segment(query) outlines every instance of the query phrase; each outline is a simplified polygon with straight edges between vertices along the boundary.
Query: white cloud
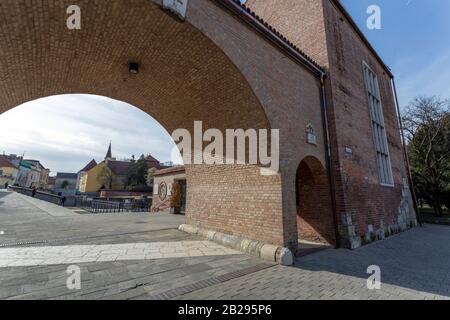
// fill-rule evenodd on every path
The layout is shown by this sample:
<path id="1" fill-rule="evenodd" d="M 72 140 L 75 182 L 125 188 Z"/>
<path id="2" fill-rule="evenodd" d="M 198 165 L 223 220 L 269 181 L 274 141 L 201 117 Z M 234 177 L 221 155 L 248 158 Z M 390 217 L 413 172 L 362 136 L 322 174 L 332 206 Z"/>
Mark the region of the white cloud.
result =
<path id="1" fill-rule="evenodd" d="M 418 67 L 407 58 L 403 61 L 399 62 L 396 67 L 397 73 L 397 83 L 400 102 L 401 106 L 407 105 L 411 100 L 420 95 L 435 95 L 440 96 L 443 98 L 450 98 L 450 90 L 449 86 L 450 80 L 450 71 L 447 66 L 450 66 L 450 51 L 442 53 L 438 58 L 433 60 L 428 64 L 422 68 Z M 410 68 L 415 65 L 414 69 Z"/>
<path id="2" fill-rule="evenodd" d="M 168 132 L 154 119 L 142 111 L 126 103 L 104 97 L 88 95 L 63 95 L 44 98 L 26 103 L 0 115 L 0 152 L 21 154 L 25 152 L 25 158 L 35 158 L 39 160 L 54 173 L 58 172 L 76 172 L 93 158 L 100 162 L 104 157 L 111 140 L 113 145 L 113 156 L 119 159 L 128 158 L 132 155 L 151 154 L 162 162 L 172 160 L 171 153 L 174 144 Z"/>

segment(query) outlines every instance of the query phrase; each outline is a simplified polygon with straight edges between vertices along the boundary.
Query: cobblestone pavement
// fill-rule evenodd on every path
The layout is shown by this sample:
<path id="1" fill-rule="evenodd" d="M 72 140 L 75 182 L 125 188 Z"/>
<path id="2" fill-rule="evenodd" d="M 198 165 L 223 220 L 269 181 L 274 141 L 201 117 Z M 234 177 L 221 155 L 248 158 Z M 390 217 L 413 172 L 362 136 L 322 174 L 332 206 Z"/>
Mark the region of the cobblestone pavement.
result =
<path id="1" fill-rule="evenodd" d="M 248 272 L 261 265 L 261 261 L 213 243 L 201 240 L 175 229 L 184 221 L 184 217 L 141 213 L 130 213 L 93 215 L 78 215 L 69 210 L 16 194 L 0 191 L 0 231 L 5 231 L 0 236 L 0 262 L 10 259 L 15 266 L 0 267 L 0 299 L 151 299 L 150 294 L 155 295 L 183 286 L 189 286 L 218 277 L 232 278 Z M 74 263 L 81 268 L 81 290 L 68 290 L 66 283 L 68 277 L 67 268 Z"/>
<path id="2" fill-rule="evenodd" d="M 150 257 L 135 256 L 136 260 L 93 261 L 80 263 L 82 290 L 71 291 L 66 287 L 68 261 L 62 264 L 0 267 L 0 299 L 236 299 L 255 299 L 260 300 L 283 299 L 450 299 L 450 227 L 427 225 L 353 251 L 328 249 L 297 258 L 293 267 L 274 266 L 243 254 L 233 254 L 221 248 L 223 254 L 191 257 Z M 122 249 L 126 246 L 133 246 L 130 250 L 139 249 L 134 246 L 145 246 L 152 254 L 158 243 L 165 243 L 166 248 L 172 245 L 181 250 L 183 243 L 208 243 L 175 229 L 183 221 L 182 217 L 144 214 L 78 215 L 68 211 L 54 215 L 48 213 L 53 210 L 34 199 L 23 199 L 17 195 L 0 191 L 0 231 L 6 231 L 0 237 L 0 250 L 19 250 L 33 248 L 37 253 L 47 250 L 62 250 L 61 246 L 72 248 L 85 248 L 98 253 L 98 248 Z M 369 265 L 378 265 L 381 269 L 382 290 L 368 290 L 366 283 L 369 276 L 366 272 Z M 33 242 L 27 245 L 10 245 L 14 242 Z M 136 252 L 129 251 L 130 256 Z M 128 251 L 120 251 L 126 255 Z"/>
<path id="3" fill-rule="evenodd" d="M 230 249 L 209 241 L 178 241 L 175 242 L 124 243 L 120 244 L 52 246 L 46 246 L 26 248 L 8 248 L 0 249 L 0 267 L 23 266 L 33 266 L 37 265 L 41 266 L 68 263 L 76 264 L 90 262 L 122 261 L 131 260 L 147 260 L 173 258 L 213 256 L 234 255 L 243 253 Z"/>
<path id="4" fill-rule="evenodd" d="M 70 210 L 36 199 L 19 194 L 7 192 L 0 190 L 0 245 L 21 242 L 42 242 L 59 240 L 58 245 L 65 239 L 70 239 L 69 244 L 78 243 L 82 239 L 83 244 L 89 237 L 94 238 L 110 237 L 114 234 L 117 242 L 135 242 L 148 240 L 146 234 L 151 231 L 166 230 L 175 229 L 184 222 L 184 217 L 164 214 L 134 213 L 88 214 L 77 214 Z M 177 237 L 181 234 L 176 232 Z M 161 239 L 157 241 L 167 241 Z"/>
<path id="5" fill-rule="evenodd" d="M 220 284 L 178 297 L 178 299 L 332 299 L 449 299 L 450 293 L 450 227 L 426 225 L 422 228 L 418 228 L 392 237 L 384 241 L 377 242 L 353 251 L 342 249 L 338 250 L 332 249 L 325 250 L 297 259 L 294 267 L 277 266 L 257 272 Z M 378 265 L 381 269 L 381 290 L 367 290 L 367 280 L 369 276 L 366 272 L 369 265 Z"/>

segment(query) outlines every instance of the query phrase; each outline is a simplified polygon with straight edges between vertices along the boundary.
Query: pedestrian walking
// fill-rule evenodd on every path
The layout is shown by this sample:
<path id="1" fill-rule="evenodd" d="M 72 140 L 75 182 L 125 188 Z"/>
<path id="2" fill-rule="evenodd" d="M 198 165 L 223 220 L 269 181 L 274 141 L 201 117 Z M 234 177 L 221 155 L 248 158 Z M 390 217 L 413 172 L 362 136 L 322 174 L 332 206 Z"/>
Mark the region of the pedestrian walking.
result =
<path id="1" fill-rule="evenodd" d="M 34 198 L 36 194 L 37 190 L 35 186 L 33 186 L 32 191 L 32 197 Z"/>

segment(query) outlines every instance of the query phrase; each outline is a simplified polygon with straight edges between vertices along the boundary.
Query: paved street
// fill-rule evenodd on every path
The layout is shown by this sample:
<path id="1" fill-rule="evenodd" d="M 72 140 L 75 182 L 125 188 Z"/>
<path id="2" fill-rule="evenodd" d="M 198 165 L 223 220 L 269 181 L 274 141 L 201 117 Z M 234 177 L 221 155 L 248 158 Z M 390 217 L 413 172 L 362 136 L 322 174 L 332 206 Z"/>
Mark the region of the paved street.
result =
<path id="1" fill-rule="evenodd" d="M 450 299 L 450 248 L 447 244 L 450 240 L 450 227 L 427 225 L 421 228 L 394 236 L 385 241 L 377 242 L 354 251 L 329 249 L 297 259 L 294 267 L 288 267 L 278 266 L 251 274 L 222 284 L 179 297 L 183 299 Z M 378 265 L 381 270 L 381 290 L 367 290 L 366 281 L 369 276 L 366 271 L 369 265 Z"/>
<path id="2" fill-rule="evenodd" d="M 161 214 L 123 213 L 113 213 L 105 215 L 78 214 L 70 210 L 36 199 L 19 194 L 0 191 L 0 231 L 6 232 L 0 238 L 0 244 L 23 242 L 41 242 L 58 240 L 58 245 L 65 239 L 76 238 L 71 240 L 68 244 L 79 243 L 78 238 L 85 242 L 89 237 L 98 238 L 114 235 L 115 241 L 123 242 L 141 239 L 146 239 L 146 235 L 140 235 L 150 231 L 175 230 L 183 221 L 185 217 Z M 163 233 L 162 239 L 170 239 L 170 235 Z"/>
<path id="3" fill-rule="evenodd" d="M 277 266 L 181 232 L 175 228 L 185 220 L 181 216 L 134 213 L 95 215 L 84 215 L 17 194 L 0 191 L 0 299 L 448 299 L 450 295 L 450 227 L 428 225 L 364 247 L 356 251 L 327 249 L 297 259 L 293 267 Z M 369 276 L 366 272 L 369 265 L 380 265 L 382 286 L 380 290 L 367 290 L 366 281 Z M 81 268 L 81 290 L 69 290 L 66 285 L 68 266 L 75 264 Z"/>
<path id="4" fill-rule="evenodd" d="M 41 266 L 68 263 L 78 264 L 88 262 L 122 261 L 131 260 L 148 260 L 174 258 L 200 257 L 207 256 L 234 255 L 241 254 L 241 252 L 224 247 L 209 241 L 180 241 L 176 242 L 129 243 L 106 245 L 80 245 L 58 246 L 50 246 L 30 248 L 12 248 L 0 249 L 0 267 L 23 266 L 33 266 L 37 265 Z"/>

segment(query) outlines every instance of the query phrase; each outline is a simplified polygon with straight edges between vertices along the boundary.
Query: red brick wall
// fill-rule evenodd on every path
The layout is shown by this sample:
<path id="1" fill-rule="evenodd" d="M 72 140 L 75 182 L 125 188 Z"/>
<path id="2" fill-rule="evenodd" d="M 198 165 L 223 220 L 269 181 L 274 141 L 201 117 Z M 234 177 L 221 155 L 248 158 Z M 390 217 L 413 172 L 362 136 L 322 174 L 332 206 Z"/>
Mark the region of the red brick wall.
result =
<path id="1" fill-rule="evenodd" d="M 187 198 L 187 223 L 213 230 L 276 244 L 283 244 L 283 214 L 281 184 L 281 179 L 279 175 L 269 176 L 261 176 L 259 167 L 255 166 L 226 165 L 220 166 L 213 166 L 200 165 L 186 167 L 188 193 Z"/>
<path id="2" fill-rule="evenodd" d="M 165 13 L 150 0 L 78 0 L 82 13 L 82 30 L 68 30 L 66 26 L 67 7 L 73 3 L 69 0 L 52 0 L 33 2 L 22 0 L 2 0 L 0 4 L 3 19 L 0 25 L 0 61 L 10 61 L 0 67 L 0 112 L 6 111 L 26 101 L 56 94 L 81 93 L 102 95 L 130 103 L 148 113 L 160 122 L 170 133 L 179 128 L 191 130 L 195 120 L 202 120 L 205 128 L 231 129 L 264 128 L 280 129 L 281 171 L 271 178 L 260 176 L 257 168 L 224 168 L 192 169 L 188 174 L 187 220 L 202 226 L 277 244 L 296 246 L 297 239 L 295 193 L 295 172 L 302 158 L 312 155 L 325 164 L 319 83 L 317 78 L 240 20 L 210 0 L 189 1 L 186 21 L 182 22 Z M 307 124 L 312 124 L 317 131 L 318 146 L 307 145 L 305 133 Z M 140 62 L 139 74 L 131 74 L 127 68 L 130 61 Z"/>
<path id="3" fill-rule="evenodd" d="M 326 39 L 325 24 L 323 18 L 323 9 L 321 1 L 313 0 L 247 0 L 246 6 L 271 25 L 308 55 L 312 57 L 322 66 L 328 65 L 328 58 L 327 51 L 324 50 Z"/>
<path id="4" fill-rule="evenodd" d="M 343 184 L 345 212 L 352 215 L 353 224 L 357 226 L 358 235 L 365 235 L 368 225 L 373 225 L 375 230 L 381 227 L 381 221 L 385 225 L 396 223 L 401 197 L 401 192 L 406 174 L 395 104 L 390 82 L 390 77 L 350 24 L 330 0 L 324 0 L 328 46 L 330 56 L 329 69 L 335 121 L 335 143 L 340 164 L 340 174 Z M 379 84 L 394 178 L 394 188 L 380 186 L 376 162 L 376 153 L 373 140 L 371 122 L 362 67 L 362 61 L 367 62 L 377 75 Z M 345 147 L 350 147 L 354 152 L 350 155 L 345 152 Z"/>
<path id="5" fill-rule="evenodd" d="M 335 245 L 335 231 L 329 181 L 325 168 L 314 158 L 308 158 L 302 161 L 297 172 L 297 225 L 299 236 L 299 240 L 305 240 L 331 244 Z"/>
<path id="6" fill-rule="evenodd" d="M 276 177 L 276 185 L 265 185 L 272 180 L 262 177 L 258 178 L 253 172 L 241 172 L 243 183 L 248 177 L 250 185 L 240 185 L 242 193 L 232 184 L 236 173 L 233 169 L 223 171 L 227 192 L 223 192 L 212 181 L 209 186 L 204 183 L 201 189 L 193 189 L 193 181 L 188 171 L 188 190 L 194 194 L 188 195 L 188 220 L 212 229 L 220 228 L 223 232 L 236 234 L 296 248 L 298 239 L 296 223 L 295 185 L 297 168 L 302 159 L 308 156 L 315 156 L 324 166 L 325 162 L 325 152 L 321 108 L 320 84 L 318 79 L 237 18 L 231 15 L 209 0 L 190 1 L 187 20 L 200 30 L 219 46 L 244 75 L 264 109 L 272 129 L 280 129 L 280 175 Z M 306 127 L 311 123 L 316 131 L 318 144 L 314 146 L 306 143 Z M 219 194 L 227 204 L 234 200 L 232 196 L 228 197 L 228 189 L 236 196 L 236 208 L 228 212 L 218 206 L 222 201 Z M 203 180 L 193 178 L 196 184 Z M 191 219 L 189 212 L 196 216 Z M 194 190 L 202 190 L 198 194 Z"/>
<path id="7" fill-rule="evenodd" d="M 332 0 L 268 0 L 264 1 L 250 0 L 247 3 L 250 8 L 304 51 L 322 64 L 327 69 L 326 90 L 329 116 L 333 161 L 333 175 L 336 182 L 336 205 L 338 214 L 337 221 L 344 226 L 349 222 L 356 232 L 356 238 L 365 235 L 369 225 L 373 225 L 375 230 L 383 226 L 397 224 L 399 206 L 402 199 L 403 179 L 406 175 L 395 105 L 390 83 L 390 78 L 386 71 Z M 382 187 L 379 182 L 376 164 L 376 157 L 362 68 L 362 61 L 366 61 L 378 76 L 393 172 L 395 184 L 394 188 Z M 352 155 L 345 152 L 347 147 L 352 149 Z M 342 239 L 345 246 L 349 245 L 346 239 Z"/>

